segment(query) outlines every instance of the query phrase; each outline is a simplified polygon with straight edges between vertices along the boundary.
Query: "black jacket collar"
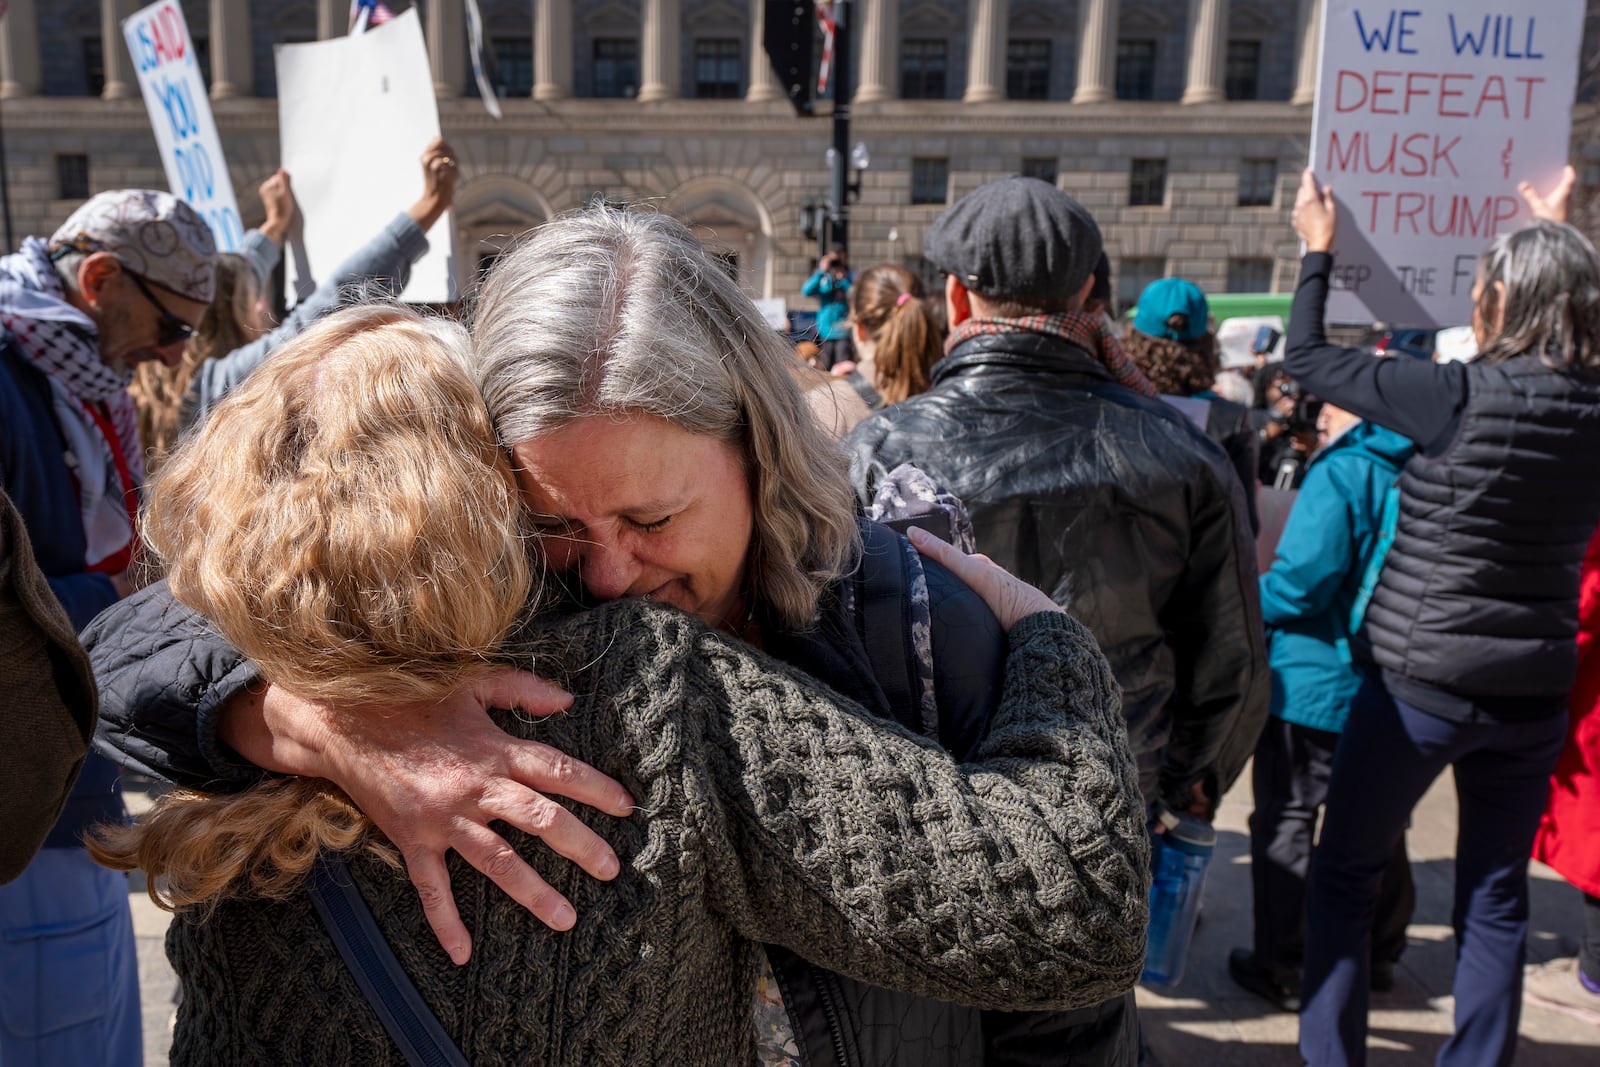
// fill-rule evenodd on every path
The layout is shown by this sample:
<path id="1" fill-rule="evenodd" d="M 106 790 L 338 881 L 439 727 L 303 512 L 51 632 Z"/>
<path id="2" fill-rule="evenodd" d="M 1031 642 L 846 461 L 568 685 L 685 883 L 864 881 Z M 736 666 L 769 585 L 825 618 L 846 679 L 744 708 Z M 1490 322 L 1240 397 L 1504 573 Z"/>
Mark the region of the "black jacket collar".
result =
<path id="1" fill-rule="evenodd" d="M 946 379 L 977 372 L 990 368 L 1084 379 L 1078 384 L 1087 385 L 1115 383 L 1113 376 L 1095 356 L 1081 347 L 1061 337 L 1031 332 L 981 334 L 968 339 L 934 365 L 931 384 L 937 385 Z"/>

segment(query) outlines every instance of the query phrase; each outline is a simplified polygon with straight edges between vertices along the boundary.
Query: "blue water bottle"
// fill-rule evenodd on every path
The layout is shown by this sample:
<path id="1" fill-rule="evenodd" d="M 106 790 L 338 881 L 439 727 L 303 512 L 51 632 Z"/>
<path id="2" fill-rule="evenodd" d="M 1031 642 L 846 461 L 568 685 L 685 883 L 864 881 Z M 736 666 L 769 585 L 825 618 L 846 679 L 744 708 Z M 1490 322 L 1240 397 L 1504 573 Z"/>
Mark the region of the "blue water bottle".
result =
<path id="1" fill-rule="evenodd" d="M 1163 807 L 1158 817 L 1166 831 L 1153 837 L 1152 856 L 1152 881 L 1149 898 L 1150 921 L 1148 931 L 1146 960 L 1140 982 L 1158 986 L 1172 986 L 1181 981 L 1198 915 L 1205 882 L 1205 872 L 1215 848 L 1216 834 L 1211 825 L 1196 818 L 1177 814 Z"/>

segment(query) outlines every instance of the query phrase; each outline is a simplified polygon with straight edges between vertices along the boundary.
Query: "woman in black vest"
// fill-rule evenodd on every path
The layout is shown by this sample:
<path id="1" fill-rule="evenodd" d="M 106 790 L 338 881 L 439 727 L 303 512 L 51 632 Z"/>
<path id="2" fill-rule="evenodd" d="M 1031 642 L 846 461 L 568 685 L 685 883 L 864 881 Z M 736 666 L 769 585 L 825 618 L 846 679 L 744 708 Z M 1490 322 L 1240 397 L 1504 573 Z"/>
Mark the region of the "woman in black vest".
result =
<path id="1" fill-rule="evenodd" d="M 1589 241 L 1564 221 L 1571 170 L 1548 200 L 1522 187 L 1538 222 L 1497 240 L 1480 260 L 1473 289 L 1473 325 L 1481 356 L 1469 365 L 1385 359 L 1328 344 L 1322 330 L 1336 219 L 1332 195 L 1305 172 L 1292 219 L 1307 248 L 1293 307 L 1286 367 L 1305 388 L 1350 411 L 1411 438 L 1420 449 L 1401 475 L 1399 523 L 1356 650 L 1369 671 L 1335 758 L 1324 825 L 1311 876 L 1300 1051 L 1314 1067 L 1364 1063 L 1370 927 L 1381 875 L 1415 804 L 1446 766 L 1453 766 L 1461 805 L 1454 917 L 1459 956 L 1454 986 L 1456 1033 L 1438 1055 L 1440 1065 L 1509 1064 L 1516 1044 L 1528 910 L 1527 861 L 1566 724 L 1565 696 L 1575 678 L 1578 568 L 1600 517 L 1600 259 Z"/>

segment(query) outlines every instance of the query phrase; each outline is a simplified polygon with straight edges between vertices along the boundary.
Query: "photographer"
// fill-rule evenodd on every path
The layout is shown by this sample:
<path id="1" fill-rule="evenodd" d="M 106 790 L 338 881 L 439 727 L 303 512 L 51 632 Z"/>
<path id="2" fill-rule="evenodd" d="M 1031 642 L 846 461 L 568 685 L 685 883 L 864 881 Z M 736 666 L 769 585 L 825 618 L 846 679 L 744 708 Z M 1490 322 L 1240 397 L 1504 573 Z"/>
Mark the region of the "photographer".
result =
<path id="1" fill-rule="evenodd" d="M 1266 374 L 1262 393 L 1265 405 L 1254 413 L 1260 439 L 1260 477 L 1262 484 L 1281 489 L 1298 489 L 1304 478 L 1307 461 L 1318 446 L 1317 422 L 1323 403 L 1304 392 L 1297 382 L 1282 369 L 1278 368 Z"/>
<path id="2" fill-rule="evenodd" d="M 849 292 L 854 278 L 848 267 L 844 245 L 835 244 L 819 261 L 817 271 L 804 283 L 802 295 L 818 299 L 820 305 L 817 317 L 818 336 L 821 349 L 817 364 L 824 371 L 830 370 L 837 364 L 854 359 L 849 318 Z"/>

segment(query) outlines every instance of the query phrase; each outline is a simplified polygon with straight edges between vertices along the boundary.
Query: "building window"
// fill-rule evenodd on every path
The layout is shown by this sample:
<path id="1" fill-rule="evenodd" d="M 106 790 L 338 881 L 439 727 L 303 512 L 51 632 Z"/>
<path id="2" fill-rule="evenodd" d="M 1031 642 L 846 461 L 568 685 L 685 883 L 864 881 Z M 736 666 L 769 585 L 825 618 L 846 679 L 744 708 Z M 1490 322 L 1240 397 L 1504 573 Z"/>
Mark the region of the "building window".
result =
<path id="1" fill-rule="evenodd" d="M 64 200 L 83 201 L 90 197 L 89 160 L 87 154 L 75 153 L 62 153 L 55 156 L 57 183 L 57 199 Z"/>
<path id="2" fill-rule="evenodd" d="M 212 83 L 212 76 L 209 37 L 205 35 L 191 36 L 191 40 L 197 67 L 204 85 L 209 88 Z"/>
<path id="3" fill-rule="evenodd" d="M 1262 46 L 1260 41 L 1246 40 L 1233 40 L 1228 42 L 1225 64 L 1224 88 L 1226 100 L 1259 100 L 1259 80 Z"/>
<path id="4" fill-rule="evenodd" d="M 1273 159 L 1243 159 L 1239 168 L 1238 207 L 1271 207 L 1274 201 L 1277 175 L 1277 161 Z"/>
<path id="5" fill-rule="evenodd" d="M 638 41 L 632 38 L 596 38 L 593 43 L 592 96 L 602 98 L 631 98 L 637 96 L 639 80 Z"/>
<path id="6" fill-rule="evenodd" d="M 1227 291 L 1231 293 L 1263 293 L 1272 291 L 1273 271 L 1274 263 L 1272 259 L 1260 257 L 1228 259 L 1227 278 Z"/>
<path id="7" fill-rule="evenodd" d="M 1129 206 L 1163 206 L 1165 199 L 1167 172 L 1167 159 L 1133 159 L 1130 167 Z"/>
<path id="8" fill-rule="evenodd" d="M 1123 257 L 1113 278 L 1113 285 L 1116 295 L 1119 314 L 1136 305 L 1139 297 L 1149 284 L 1166 276 L 1166 260 L 1161 257 Z"/>
<path id="9" fill-rule="evenodd" d="M 1115 78 L 1117 99 L 1128 100 L 1151 100 L 1155 99 L 1156 44 L 1154 40 L 1135 40 L 1118 40 Z"/>
<path id="10" fill-rule="evenodd" d="M 1047 40 L 1010 40 L 1007 47 L 1007 60 L 1006 79 L 1008 99 L 1023 100 L 1043 100 L 1048 98 L 1051 50 L 1051 42 Z"/>
<path id="11" fill-rule="evenodd" d="M 102 38 L 98 36 L 87 36 L 82 39 L 81 49 L 86 81 L 86 93 L 90 96 L 99 96 L 104 91 L 105 75 Z"/>
<path id="12" fill-rule="evenodd" d="M 504 96 L 509 97 L 531 97 L 534 81 L 532 43 L 531 37 L 524 36 L 493 38 L 490 43 Z"/>
<path id="13" fill-rule="evenodd" d="M 911 204 L 942 204 L 948 201 L 948 159 L 943 157 L 919 157 L 912 160 L 912 179 Z"/>
<path id="14" fill-rule="evenodd" d="M 730 99 L 741 96 L 741 42 L 737 39 L 697 39 L 695 43 L 695 97 Z"/>
<path id="15" fill-rule="evenodd" d="M 1053 157 L 1024 157 L 1021 162 L 1020 176 L 1038 179 L 1054 185 L 1057 179 L 1057 159 Z"/>
<path id="16" fill-rule="evenodd" d="M 948 63 L 948 41 L 941 39 L 906 39 L 901 50 L 901 98 L 906 99 L 943 99 L 946 95 L 946 74 Z"/>

